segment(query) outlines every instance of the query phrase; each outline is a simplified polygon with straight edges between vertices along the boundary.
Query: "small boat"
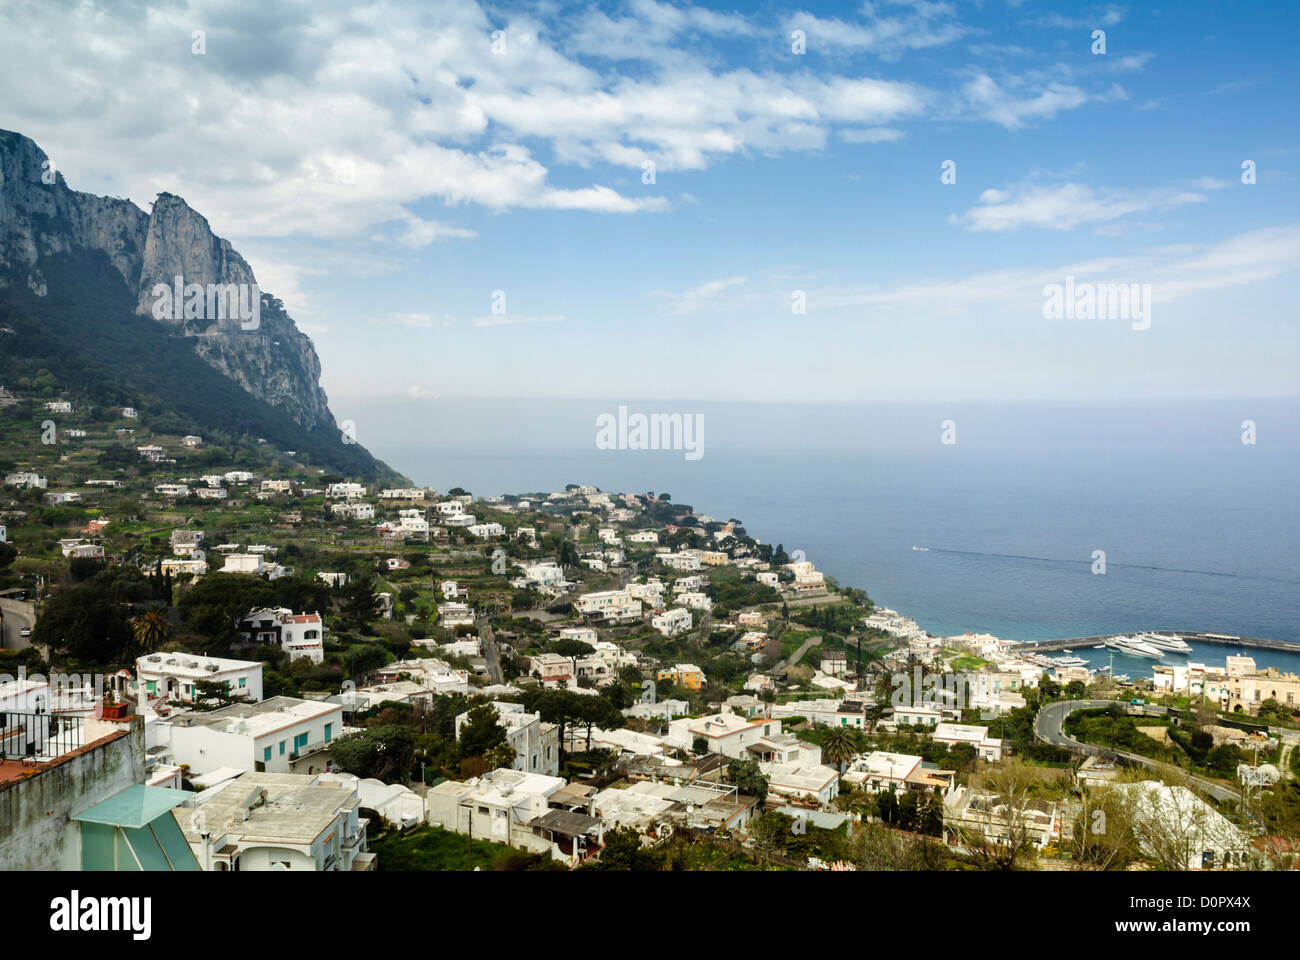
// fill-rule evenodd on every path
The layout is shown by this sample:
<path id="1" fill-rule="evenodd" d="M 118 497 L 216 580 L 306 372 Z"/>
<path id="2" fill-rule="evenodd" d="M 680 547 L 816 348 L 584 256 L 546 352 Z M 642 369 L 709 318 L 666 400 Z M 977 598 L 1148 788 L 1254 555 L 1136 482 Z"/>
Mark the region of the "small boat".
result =
<path id="1" fill-rule="evenodd" d="M 1088 662 L 1084 659 L 1076 656 L 1062 657 L 1054 658 L 1053 663 L 1058 666 L 1065 667 L 1085 666 Z"/>
<path id="2" fill-rule="evenodd" d="M 913 545 L 912 548 L 913 551 L 928 552 L 929 548 Z"/>
<path id="3" fill-rule="evenodd" d="M 1101 650 L 1106 648 L 1106 644 L 1102 643 L 1094 646 L 1093 649 Z"/>

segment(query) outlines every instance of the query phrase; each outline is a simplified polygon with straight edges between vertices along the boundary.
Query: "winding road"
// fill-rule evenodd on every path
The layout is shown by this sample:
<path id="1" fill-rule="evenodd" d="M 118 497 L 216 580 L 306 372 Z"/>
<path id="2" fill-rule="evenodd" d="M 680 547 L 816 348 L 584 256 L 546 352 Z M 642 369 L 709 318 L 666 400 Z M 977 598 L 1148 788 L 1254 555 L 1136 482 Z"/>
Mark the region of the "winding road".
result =
<path id="1" fill-rule="evenodd" d="M 30 639 L 21 636 L 21 629 L 30 628 L 34 625 L 34 607 L 31 603 L 4 598 L 0 600 L 0 617 L 3 623 L 3 634 L 0 638 L 0 648 L 11 650 L 25 649 L 31 645 Z"/>
<path id="2" fill-rule="evenodd" d="M 1123 703 L 1112 700 L 1071 700 L 1051 703 L 1041 708 L 1035 718 L 1034 733 L 1038 739 L 1062 748 L 1095 755 L 1103 753 L 1116 756 L 1141 765 L 1153 770 L 1163 770 L 1191 780 L 1195 785 L 1218 800 L 1234 799 L 1239 796 L 1238 791 L 1222 783 L 1193 774 L 1174 766 L 1139 755 L 1110 747 L 1104 747 L 1083 743 L 1067 735 L 1063 729 L 1066 718 L 1074 711 L 1084 709 L 1100 709 Z"/>

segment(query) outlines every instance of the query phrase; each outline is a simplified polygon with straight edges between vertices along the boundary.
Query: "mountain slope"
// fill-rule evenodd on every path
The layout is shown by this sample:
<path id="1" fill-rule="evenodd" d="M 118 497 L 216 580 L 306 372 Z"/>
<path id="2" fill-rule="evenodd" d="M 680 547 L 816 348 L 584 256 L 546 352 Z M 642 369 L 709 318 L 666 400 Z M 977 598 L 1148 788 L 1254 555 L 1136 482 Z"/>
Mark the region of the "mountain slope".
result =
<path id="1" fill-rule="evenodd" d="M 298 330 L 278 299 L 264 293 L 253 301 L 254 272 L 228 242 L 213 235 L 205 219 L 172 194 L 160 194 L 149 214 L 127 201 L 71 191 L 33 140 L 0 130 L 0 320 L 15 332 L 0 336 L 0 373 L 12 378 L 43 367 L 64 382 L 107 402 L 129 403 L 173 412 L 201 431 L 205 428 L 268 440 L 309 455 L 313 463 L 353 476 L 395 479 L 399 476 L 356 444 L 344 442 L 319 383 L 320 363 L 310 339 Z M 170 291 L 178 275 L 187 286 L 237 285 L 256 308 L 255 319 L 213 310 L 211 294 L 197 311 L 157 309 L 163 284 Z"/>

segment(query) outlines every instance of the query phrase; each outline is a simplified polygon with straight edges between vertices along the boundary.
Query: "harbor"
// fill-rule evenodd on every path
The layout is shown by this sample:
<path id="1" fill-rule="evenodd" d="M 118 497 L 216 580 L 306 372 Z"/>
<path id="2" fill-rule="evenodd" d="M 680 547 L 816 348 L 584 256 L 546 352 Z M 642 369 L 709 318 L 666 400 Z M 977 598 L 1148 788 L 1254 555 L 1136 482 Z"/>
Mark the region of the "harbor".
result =
<path id="1" fill-rule="evenodd" d="M 1106 645 L 1117 639 L 1153 634 L 1179 637 L 1194 645 L 1198 643 L 1278 651 L 1300 656 L 1300 643 L 1248 637 L 1217 633 L 1179 630 L 1162 628 L 1153 630 L 1140 630 L 1132 632 L 1047 641 L 1027 642 L 1016 645 L 1018 652 L 1044 653 L 1068 650 L 1088 650 L 1100 645 Z"/>

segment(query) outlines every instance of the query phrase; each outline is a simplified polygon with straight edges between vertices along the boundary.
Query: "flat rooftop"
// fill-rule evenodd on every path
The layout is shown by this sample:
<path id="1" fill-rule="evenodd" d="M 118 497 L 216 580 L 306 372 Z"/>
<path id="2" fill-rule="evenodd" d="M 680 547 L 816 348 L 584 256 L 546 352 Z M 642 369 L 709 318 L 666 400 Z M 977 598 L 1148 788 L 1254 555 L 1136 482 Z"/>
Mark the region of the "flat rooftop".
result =
<path id="1" fill-rule="evenodd" d="M 317 718 L 333 712 L 341 712 L 341 705 L 280 696 L 256 703 L 238 703 L 207 713 L 192 712 L 177 715 L 172 722 L 179 726 L 209 726 L 221 731 L 231 733 L 241 732 L 254 738 L 283 729 L 287 726 Z"/>
<path id="2" fill-rule="evenodd" d="M 171 676 L 202 680 L 223 673 L 261 668 L 261 662 L 179 654 L 152 654 L 137 659 L 137 672 L 152 673 L 164 673 Z"/>
<path id="3" fill-rule="evenodd" d="M 190 821 L 195 808 L 202 811 L 207 828 L 214 840 L 224 833 L 238 836 L 246 842 L 252 841 L 309 844 L 331 825 L 339 811 L 359 803 L 354 790 L 335 784 L 318 784 L 314 776 L 252 772 L 199 794 L 194 808 L 179 808 L 172 811 L 187 841 L 195 845 L 202 839 Z M 249 807 L 248 820 L 243 820 L 243 810 L 256 792 L 258 796 Z"/>

